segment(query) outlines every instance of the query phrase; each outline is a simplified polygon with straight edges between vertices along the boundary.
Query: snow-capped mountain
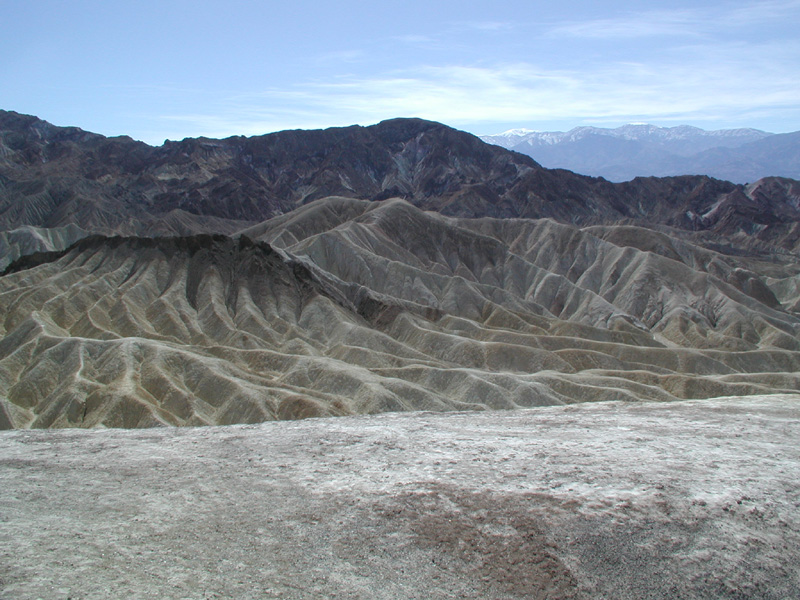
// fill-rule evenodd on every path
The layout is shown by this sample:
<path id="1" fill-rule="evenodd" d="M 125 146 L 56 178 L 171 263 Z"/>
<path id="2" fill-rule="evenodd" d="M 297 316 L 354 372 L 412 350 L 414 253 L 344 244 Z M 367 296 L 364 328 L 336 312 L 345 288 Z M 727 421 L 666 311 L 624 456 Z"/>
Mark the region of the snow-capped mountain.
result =
<path id="1" fill-rule="evenodd" d="M 663 176 L 687 174 L 703 174 L 742 183 L 773 175 L 797 178 L 800 174 L 800 136 L 797 141 L 790 137 L 796 134 L 774 134 L 751 128 L 716 130 L 709 131 L 691 126 L 662 127 L 646 124 L 629 124 L 612 129 L 587 126 L 577 127 L 565 132 L 543 132 L 520 128 L 493 135 L 481 136 L 484 141 L 529 155 L 546 167 L 567 169 L 584 174 L 604 177 L 613 181 L 623 181 L 639 176 Z"/>
<path id="2" fill-rule="evenodd" d="M 544 132 L 539 132 L 535 130 L 523 128 L 516 128 L 494 135 L 481 136 L 481 139 L 489 143 L 507 148 L 511 148 L 529 138 L 535 138 L 539 136 L 549 135 Z M 561 135 L 558 131 L 552 135 Z"/>
<path id="3" fill-rule="evenodd" d="M 755 129 L 747 128 L 707 131 L 696 127 L 685 125 L 673 127 L 661 127 L 653 125 L 636 123 L 626 125 L 612 129 L 589 126 L 576 127 L 566 132 L 543 132 L 522 128 L 511 129 L 501 134 L 482 136 L 484 141 L 511 149 L 524 142 L 532 147 L 545 146 L 568 142 L 576 142 L 594 136 L 601 136 L 664 146 L 679 152 L 695 152 L 714 147 L 734 147 L 766 138 L 774 134 Z"/>

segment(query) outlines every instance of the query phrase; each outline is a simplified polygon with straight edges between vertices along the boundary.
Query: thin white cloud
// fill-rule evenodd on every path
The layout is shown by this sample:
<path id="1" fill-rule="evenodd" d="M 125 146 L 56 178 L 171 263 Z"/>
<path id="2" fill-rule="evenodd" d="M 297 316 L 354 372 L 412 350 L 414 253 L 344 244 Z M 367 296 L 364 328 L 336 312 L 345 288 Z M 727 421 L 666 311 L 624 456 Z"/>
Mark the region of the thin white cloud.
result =
<path id="1" fill-rule="evenodd" d="M 764 0 L 766 1 L 743 3 L 726 3 L 713 6 L 705 6 L 689 9 L 685 8 L 668 10 L 662 9 L 635 11 L 608 18 L 570 21 L 556 25 L 546 34 L 552 37 L 571 37 L 587 39 L 618 39 L 663 36 L 705 36 L 717 32 L 726 32 L 727 28 L 751 28 L 768 23 L 783 24 L 788 19 L 797 19 L 800 15 L 800 0 Z"/>
<path id="2" fill-rule="evenodd" d="M 800 13 L 800 0 L 762 0 L 758 2 L 752 2 L 735 6 L 719 15 L 723 25 L 739 27 L 751 27 L 766 22 L 776 22 L 787 19 L 793 19 L 795 23 Z"/>
<path id="3" fill-rule="evenodd" d="M 416 116 L 454 122 L 519 121 L 568 118 L 646 116 L 651 118 L 684 115 L 695 119 L 739 111 L 800 105 L 800 75 L 792 66 L 800 56 L 800 44 L 782 43 L 757 47 L 741 44 L 718 46 L 713 51 L 700 47 L 685 48 L 686 55 L 697 55 L 688 63 L 685 56 L 677 56 L 674 61 L 651 64 L 629 62 L 600 65 L 589 71 L 550 70 L 526 63 L 493 67 L 424 67 L 387 77 L 350 79 L 304 86 L 284 95 L 299 104 L 333 113 L 350 115 L 355 120 L 372 120 L 398 115 Z M 266 96 L 278 101 L 281 93 L 271 93 Z"/>
<path id="4" fill-rule="evenodd" d="M 751 46 L 727 45 L 691 64 L 676 62 L 670 64 L 614 63 L 586 72 L 550 70 L 526 63 L 488 67 L 425 67 L 374 78 L 353 77 L 302 85 L 286 90 L 269 90 L 260 94 L 233 98 L 213 117 L 195 114 L 168 117 L 170 121 L 191 124 L 194 131 L 207 135 L 253 134 L 289 128 L 314 128 L 357 123 L 366 124 L 397 116 L 422 117 L 457 126 L 513 122 L 522 123 L 565 120 L 624 121 L 705 121 L 734 120 L 744 115 L 787 113 L 796 117 L 800 103 L 800 74 L 786 69 L 785 63 L 800 57 L 800 45 L 760 47 L 756 53 Z M 774 64 L 762 64 L 766 57 L 779 58 Z"/>
<path id="5" fill-rule="evenodd" d="M 166 115 L 160 120 L 173 126 L 167 137 L 203 134 L 216 137 L 237 134 L 255 134 L 290 128 L 317 128 L 358 123 L 367 124 L 394 117 L 421 117 L 457 126 L 490 129 L 492 123 L 597 122 L 698 122 L 758 125 L 748 118 L 787 124 L 779 130 L 800 130 L 800 40 L 780 38 L 757 44 L 745 36 L 732 36 L 730 41 L 710 40 L 699 34 L 683 38 L 653 54 L 625 62 L 609 60 L 600 53 L 593 62 L 591 56 L 574 68 L 558 68 L 533 62 L 426 65 L 383 72 L 370 76 L 340 75 L 321 80 L 302 82 L 288 87 L 238 95 L 220 93 L 210 108 Z M 694 11 L 682 11 L 661 22 L 662 32 L 690 21 Z M 794 10 L 800 1 L 764 2 L 776 12 Z M 608 34 L 623 21 L 604 21 L 593 32 Z M 745 21 L 745 12 L 731 13 L 730 19 Z M 405 40 L 410 43 L 427 43 L 429 39 L 416 37 Z"/>
<path id="6" fill-rule="evenodd" d="M 560 24 L 552 28 L 547 35 L 554 38 L 571 37 L 589 39 L 613 39 L 636 38 L 659 36 L 688 36 L 699 35 L 703 18 L 698 10 L 684 10 L 662 11 L 664 10 L 633 13 L 611 18 L 569 22 Z"/>

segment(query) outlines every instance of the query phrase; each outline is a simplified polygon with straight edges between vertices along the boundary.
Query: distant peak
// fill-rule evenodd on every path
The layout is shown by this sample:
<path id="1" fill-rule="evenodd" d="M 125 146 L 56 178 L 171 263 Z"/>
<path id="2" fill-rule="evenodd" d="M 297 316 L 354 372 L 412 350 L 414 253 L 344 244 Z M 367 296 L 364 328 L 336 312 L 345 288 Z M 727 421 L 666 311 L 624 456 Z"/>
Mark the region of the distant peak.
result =
<path id="1" fill-rule="evenodd" d="M 504 132 L 496 135 L 508 136 L 515 135 L 525 135 L 531 133 L 536 133 L 539 131 L 525 128 L 513 128 L 515 129 L 510 129 Z"/>

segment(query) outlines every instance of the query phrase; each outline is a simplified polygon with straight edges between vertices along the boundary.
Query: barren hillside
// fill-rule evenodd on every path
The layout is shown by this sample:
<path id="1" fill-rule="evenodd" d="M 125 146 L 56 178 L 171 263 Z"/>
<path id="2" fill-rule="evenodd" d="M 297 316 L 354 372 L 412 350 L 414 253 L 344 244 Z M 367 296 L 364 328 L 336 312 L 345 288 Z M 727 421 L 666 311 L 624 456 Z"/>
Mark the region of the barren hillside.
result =
<path id="1" fill-rule="evenodd" d="M 438 123 L 398 118 L 372 126 L 284 132 L 251 138 L 189 139 L 155 148 L 124 138 L 107 138 L 74 128 L 57 127 L 33 117 L 0 113 L 0 258 L 9 267 L 0 278 L 0 427 L 205 425 L 392 411 L 514 408 L 602 400 L 664 400 L 793 392 L 800 388 L 800 292 L 798 182 L 772 178 L 745 187 L 704 177 L 650 178 L 619 184 L 543 168 L 531 160 Z"/>
<path id="2" fill-rule="evenodd" d="M 0 281 L 0 399 L 6 427 L 121 426 L 228 424 L 287 418 L 410 410 L 511 408 L 600 400 L 666 400 L 795 391 L 799 388 L 800 356 L 797 266 L 728 256 L 636 228 L 576 228 L 549 220 L 457 219 L 422 211 L 401 200 L 374 202 L 329 197 L 245 231 L 239 238 L 206 235 L 186 238 L 86 238 L 68 250 L 22 259 Z"/>

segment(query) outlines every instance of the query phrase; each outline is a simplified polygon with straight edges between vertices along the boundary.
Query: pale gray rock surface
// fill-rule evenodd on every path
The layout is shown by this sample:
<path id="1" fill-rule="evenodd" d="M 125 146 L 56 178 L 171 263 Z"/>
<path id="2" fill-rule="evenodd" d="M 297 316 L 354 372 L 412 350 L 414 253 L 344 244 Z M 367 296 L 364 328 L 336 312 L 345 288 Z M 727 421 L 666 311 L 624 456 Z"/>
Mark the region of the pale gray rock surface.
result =
<path id="1" fill-rule="evenodd" d="M 800 596 L 800 395 L 786 395 L 665 403 L 604 403 L 504 412 L 390 414 L 241 426 L 132 430 L 7 431 L 0 435 L 0 597 L 9 600 L 41 598 L 84 600 L 112 598 L 168 599 L 235 598 L 358 599 L 443 598 L 786 599 Z"/>

